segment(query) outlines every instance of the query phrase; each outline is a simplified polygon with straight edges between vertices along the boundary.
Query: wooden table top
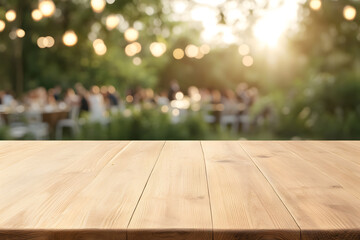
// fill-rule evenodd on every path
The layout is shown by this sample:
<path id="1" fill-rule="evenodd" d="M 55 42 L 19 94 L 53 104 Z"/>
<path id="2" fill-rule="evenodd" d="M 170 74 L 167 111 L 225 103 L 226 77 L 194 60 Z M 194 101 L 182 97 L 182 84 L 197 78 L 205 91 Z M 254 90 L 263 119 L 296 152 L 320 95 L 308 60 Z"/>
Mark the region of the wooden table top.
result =
<path id="1" fill-rule="evenodd" d="M 160 141 L 137 142 L 119 141 L 74 141 L 70 142 L 50 141 L 35 142 L 29 141 L 20 142 L 2 141 L 0 145 L 0 239 L 15 240 L 73 240 L 78 239 L 95 240 L 153 240 L 157 239 L 194 240 L 247 240 L 258 239 L 267 240 L 332 239 L 360 239 L 360 142 L 280 141 Z"/>

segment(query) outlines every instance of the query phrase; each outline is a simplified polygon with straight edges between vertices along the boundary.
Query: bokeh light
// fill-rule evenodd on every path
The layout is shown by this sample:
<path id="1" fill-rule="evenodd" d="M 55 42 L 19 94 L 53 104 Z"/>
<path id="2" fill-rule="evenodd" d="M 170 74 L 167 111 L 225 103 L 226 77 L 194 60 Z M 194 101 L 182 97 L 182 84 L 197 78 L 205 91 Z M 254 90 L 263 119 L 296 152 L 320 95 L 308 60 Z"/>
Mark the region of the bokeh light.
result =
<path id="1" fill-rule="evenodd" d="M 91 0 L 91 6 L 94 12 L 99 13 L 101 13 L 104 9 L 106 5 L 106 1 L 104 0 Z"/>
<path id="2" fill-rule="evenodd" d="M 209 53 L 210 51 L 210 46 L 208 44 L 205 44 L 201 45 L 199 49 L 202 54 L 204 54 L 204 55 Z"/>
<path id="3" fill-rule="evenodd" d="M 44 37 L 39 37 L 37 40 L 37 44 L 39 48 L 49 48 L 53 47 L 55 43 L 55 39 L 51 36 L 48 36 Z"/>
<path id="4" fill-rule="evenodd" d="M 133 60 L 133 64 L 137 66 L 141 64 L 142 62 L 141 58 L 139 57 L 135 57 Z"/>
<path id="5" fill-rule="evenodd" d="M 242 62 L 244 66 L 249 67 L 253 65 L 253 61 L 254 63 L 253 57 L 249 56 L 245 56 L 244 58 L 243 56 Z"/>
<path id="6" fill-rule="evenodd" d="M 178 48 L 176 48 L 173 52 L 173 57 L 178 60 L 182 59 L 184 56 L 184 51 L 182 49 Z"/>
<path id="7" fill-rule="evenodd" d="M 4 21 L 2 20 L 0 20 L 0 32 L 1 32 L 5 29 L 6 25 Z"/>
<path id="8" fill-rule="evenodd" d="M 106 19 L 106 28 L 109 30 L 111 30 L 117 27 L 119 23 L 119 17 L 117 15 L 113 14 L 111 15 L 109 15 Z"/>
<path id="9" fill-rule="evenodd" d="M 142 48 L 140 43 L 136 42 L 135 42 L 128 44 L 125 48 L 125 54 L 130 57 L 135 55 L 140 52 Z"/>
<path id="10" fill-rule="evenodd" d="M 70 30 L 66 31 L 62 38 L 64 45 L 69 46 L 67 47 L 72 47 L 72 46 L 76 45 L 77 41 L 78 43 L 78 38 L 74 31 Z"/>
<path id="11" fill-rule="evenodd" d="M 173 109 L 172 111 L 172 115 L 175 116 L 179 116 L 180 112 L 179 109 Z"/>
<path id="12" fill-rule="evenodd" d="M 184 98 L 184 94 L 183 93 L 179 91 L 179 93 L 178 91 L 175 95 L 176 100 L 182 100 Z"/>
<path id="13" fill-rule="evenodd" d="M 169 111 L 169 107 L 167 105 L 163 105 L 162 107 L 161 105 L 161 110 L 163 113 L 167 113 Z"/>
<path id="14" fill-rule="evenodd" d="M 204 56 L 204 54 L 200 51 L 199 50 L 197 56 L 194 57 L 197 59 L 202 59 Z"/>
<path id="15" fill-rule="evenodd" d="M 5 15 L 6 20 L 9 22 L 13 22 L 16 18 L 16 12 L 13 10 L 8 10 Z"/>
<path id="16" fill-rule="evenodd" d="M 46 38 L 42 37 L 39 37 L 37 40 L 37 44 L 39 48 L 45 48 L 46 46 L 44 43 L 44 39 Z"/>
<path id="17" fill-rule="evenodd" d="M 343 11 L 343 15 L 346 20 L 351 21 L 355 19 L 356 15 L 356 9 L 352 6 L 348 5 L 344 7 Z"/>
<path id="18" fill-rule="evenodd" d="M 107 48 L 103 40 L 101 39 L 96 39 L 95 41 L 94 39 L 93 46 L 94 50 L 96 54 L 100 56 L 104 55 L 107 51 Z"/>
<path id="19" fill-rule="evenodd" d="M 249 54 L 250 52 L 250 47 L 246 44 L 241 44 L 238 49 L 239 54 L 243 56 L 245 56 Z"/>
<path id="20" fill-rule="evenodd" d="M 166 51 L 166 45 L 163 43 L 158 42 L 154 42 L 150 44 L 150 50 L 151 54 L 155 57 L 159 57 L 163 55 Z"/>
<path id="21" fill-rule="evenodd" d="M 42 13 L 39 9 L 36 9 L 32 11 L 31 15 L 34 21 L 39 21 L 43 18 L 43 14 Z"/>
<path id="22" fill-rule="evenodd" d="M 55 42 L 55 39 L 51 36 L 47 36 L 46 38 L 45 36 L 45 41 L 46 39 L 47 43 L 46 47 L 50 48 L 54 46 Z"/>
<path id="23" fill-rule="evenodd" d="M 186 46 L 185 50 L 186 56 L 190 58 L 194 58 L 198 55 L 199 51 L 199 48 L 196 46 L 192 44 L 188 44 L 190 45 Z"/>
<path id="24" fill-rule="evenodd" d="M 321 0 L 311 0 L 309 4 L 311 9 L 316 10 L 316 11 L 320 9 L 322 5 L 322 4 Z"/>
<path id="25" fill-rule="evenodd" d="M 19 29 L 16 30 L 16 36 L 19 38 L 23 38 L 25 35 L 25 31 L 24 30 L 19 28 Z"/>
<path id="26" fill-rule="evenodd" d="M 38 7 L 44 17 L 49 17 L 53 15 L 56 9 L 54 2 L 50 0 L 44 0 L 39 2 L 39 6 Z"/>
<path id="27" fill-rule="evenodd" d="M 125 31 L 124 36 L 126 40 L 126 41 L 131 42 L 135 41 L 137 40 L 139 36 L 139 32 L 135 29 L 133 28 L 129 28 Z"/>

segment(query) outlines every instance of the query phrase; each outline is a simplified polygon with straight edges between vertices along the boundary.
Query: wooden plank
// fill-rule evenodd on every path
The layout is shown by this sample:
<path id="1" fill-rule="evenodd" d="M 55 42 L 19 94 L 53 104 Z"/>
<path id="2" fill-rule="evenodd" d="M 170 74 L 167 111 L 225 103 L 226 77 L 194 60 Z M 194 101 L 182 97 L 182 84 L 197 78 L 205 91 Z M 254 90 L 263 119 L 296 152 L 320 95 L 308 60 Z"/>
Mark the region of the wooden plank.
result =
<path id="1" fill-rule="evenodd" d="M 35 206 L 39 206 L 50 199 L 56 200 L 56 195 L 54 191 L 58 192 L 61 197 L 65 196 L 61 191 L 61 187 L 67 187 L 67 190 L 76 191 L 76 187 L 81 182 L 79 177 L 94 175 L 104 167 L 100 163 L 97 168 L 91 168 L 93 162 L 108 161 L 120 150 L 129 143 L 125 142 L 121 143 L 113 143 L 105 142 L 101 143 L 91 142 L 59 142 L 53 145 L 48 145 L 48 148 L 29 156 L 7 168 L 0 170 L 0 193 L 2 196 L 0 199 L 0 212 L 6 213 L 12 215 L 8 212 L 14 211 L 15 213 L 20 206 L 20 203 L 25 210 L 35 209 Z M 15 222 L 20 227 L 29 225 L 28 224 L 17 219 Z M 13 204 L 15 199 L 25 199 L 28 201 L 23 201 Z M 76 181 L 76 185 L 66 185 L 73 180 Z M 0 220 L 0 224 L 9 220 L 4 218 Z M 87 174 L 76 174 L 81 171 L 89 173 Z M 47 189 L 54 194 L 45 194 Z M 71 169 L 68 173 L 63 169 Z M 78 168 L 80 163 L 83 168 Z M 38 217 L 42 214 L 35 213 Z M 18 155 L 23 155 L 20 151 Z M 35 222 L 33 218 L 30 222 Z M 100 158 L 99 154 L 104 156 Z"/>
<path id="2" fill-rule="evenodd" d="M 347 239 L 351 240 L 359 239 L 360 235 L 360 200 L 345 190 L 339 183 L 304 160 L 279 143 L 273 142 L 240 142 L 241 146 L 249 153 L 253 160 L 272 185 L 294 218 L 301 229 L 301 238 L 306 240 L 319 239 Z"/>
<path id="3" fill-rule="evenodd" d="M 237 142 L 206 141 L 202 143 L 206 163 L 212 213 L 213 220 L 214 236 L 214 240 L 235 240 L 258 239 L 284 239 L 293 240 L 300 239 L 300 230 L 291 216 L 271 186 L 249 157 L 243 150 Z"/>
<path id="4" fill-rule="evenodd" d="M 88 152 L 79 156 L 70 157 L 64 148 L 59 155 L 66 154 L 66 158 L 58 157 L 50 160 L 54 166 L 46 165 L 51 169 L 47 172 L 34 170 L 31 176 L 38 180 L 33 184 L 28 184 L 29 189 L 23 198 L 16 198 L 16 194 L 12 201 L 7 200 L 0 206 L 0 235 L 9 239 L 113 239 L 126 239 L 126 227 L 152 168 L 163 146 L 163 142 L 143 143 L 132 143 L 124 149 L 128 142 L 97 142 L 93 149 L 89 148 L 93 142 L 85 142 Z M 80 149 L 76 144 L 70 150 L 75 153 Z M 1 207 L 13 202 L 17 203 L 5 208 Z M 23 229 L 22 234 L 18 234 L 19 230 Z M 17 199 L 27 199 L 16 202 Z M 38 162 L 36 166 L 42 166 Z"/>
<path id="5" fill-rule="evenodd" d="M 168 142 L 166 143 L 157 163 L 137 207 L 128 229 L 128 240 L 135 240 L 142 239 L 151 240 L 159 239 L 188 240 L 210 240 L 212 237 L 212 226 L 205 167 L 200 142 Z"/>
<path id="6" fill-rule="evenodd" d="M 293 152 L 303 159 L 311 164 L 320 171 L 324 173 L 330 177 L 334 179 L 346 190 L 356 196 L 360 199 L 360 190 L 359 186 L 360 180 L 360 166 L 352 161 L 326 151 L 327 147 L 319 147 L 317 143 L 313 142 L 298 141 L 296 142 L 281 142 L 280 144 L 286 148 Z M 337 144 L 341 145 L 344 143 L 339 143 Z"/>
<path id="7" fill-rule="evenodd" d="M 360 165 L 360 158 L 357 156 L 360 156 L 360 142 L 356 142 L 351 143 L 347 141 L 324 141 L 322 142 L 316 142 L 316 145 L 323 148 L 325 150 L 337 155 L 342 158 L 352 161 L 357 164 Z"/>

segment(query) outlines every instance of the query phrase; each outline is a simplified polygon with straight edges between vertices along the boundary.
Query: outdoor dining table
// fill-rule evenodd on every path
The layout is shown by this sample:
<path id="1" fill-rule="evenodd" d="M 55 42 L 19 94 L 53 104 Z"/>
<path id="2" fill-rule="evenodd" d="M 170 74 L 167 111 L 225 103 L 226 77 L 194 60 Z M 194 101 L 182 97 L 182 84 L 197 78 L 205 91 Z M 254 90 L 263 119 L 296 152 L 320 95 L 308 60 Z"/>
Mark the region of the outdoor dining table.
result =
<path id="1" fill-rule="evenodd" d="M 1 141 L 0 146 L 0 239 L 43 240 L 51 239 L 147 240 L 163 239 L 200 240 L 243 240 L 247 239 L 278 240 L 320 239 L 333 240 L 360 239 L 360 141 L 125 141 Z"/>

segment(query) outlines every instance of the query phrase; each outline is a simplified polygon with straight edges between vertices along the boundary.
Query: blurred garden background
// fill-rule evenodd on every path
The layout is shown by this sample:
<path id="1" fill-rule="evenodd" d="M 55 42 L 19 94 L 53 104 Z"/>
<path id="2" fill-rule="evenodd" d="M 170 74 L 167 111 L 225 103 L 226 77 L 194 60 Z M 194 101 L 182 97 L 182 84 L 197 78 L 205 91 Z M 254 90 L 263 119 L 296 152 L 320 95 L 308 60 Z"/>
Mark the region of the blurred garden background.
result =
<path id="1" fill-rule="evenodd" d="M 0 0 L 0 139 L 180 139 L 360 139 L 360 13 L 360 0 L 111 0 Z"/>

